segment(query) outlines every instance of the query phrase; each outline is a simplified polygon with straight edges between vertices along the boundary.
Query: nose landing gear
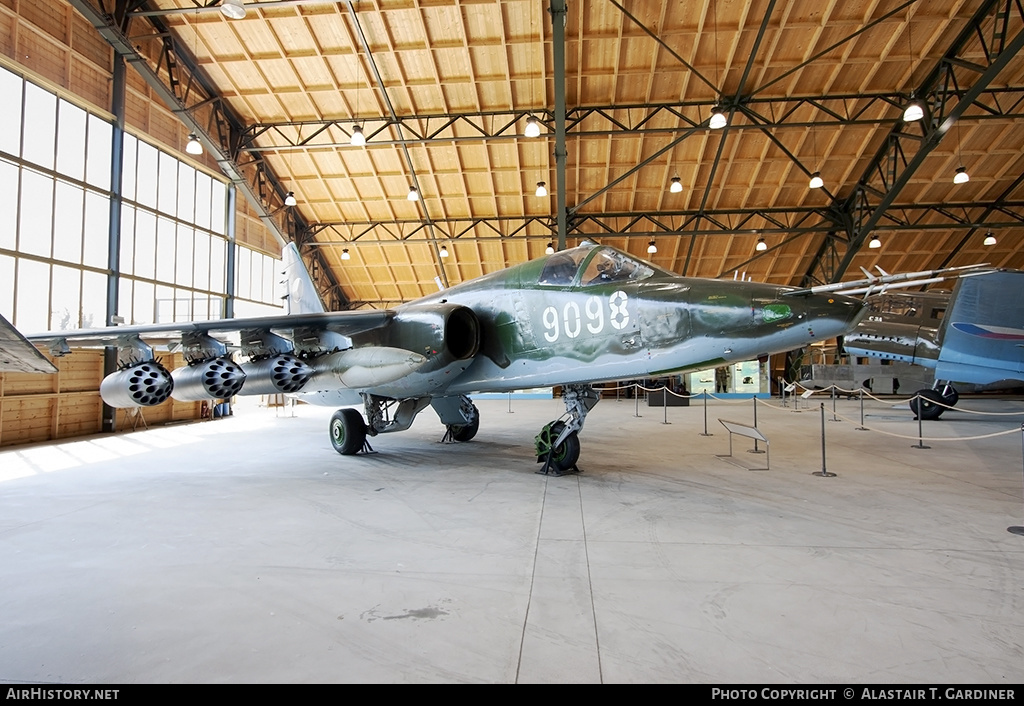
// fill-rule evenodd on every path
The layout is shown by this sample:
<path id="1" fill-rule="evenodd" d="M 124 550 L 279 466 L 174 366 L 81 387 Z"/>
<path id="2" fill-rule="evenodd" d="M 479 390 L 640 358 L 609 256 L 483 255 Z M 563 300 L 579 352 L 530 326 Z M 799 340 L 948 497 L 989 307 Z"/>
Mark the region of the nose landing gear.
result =
<path id="1" fill-rule="evenodd" d="M 590 385 L 569 385 L 564 388 L 563 399 L 566 406 L 566 420 L 560 419 L 547 424 L 535 438 L 535 447 L 537 455 L 537 462 L 545 465 L 536 473 L 557 476 L 581 472 L 576 465 L 580 452 L 580 444 L 578 433 L 582 428 L 587 414 L 600 399 L 599 395 Z"/>

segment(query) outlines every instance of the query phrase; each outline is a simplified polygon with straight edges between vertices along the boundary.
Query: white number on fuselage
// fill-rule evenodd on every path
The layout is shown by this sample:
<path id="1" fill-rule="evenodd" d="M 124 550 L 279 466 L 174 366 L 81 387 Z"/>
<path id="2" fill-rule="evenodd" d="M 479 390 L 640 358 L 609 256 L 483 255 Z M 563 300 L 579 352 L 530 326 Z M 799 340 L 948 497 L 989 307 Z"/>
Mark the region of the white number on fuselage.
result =
<path id="1" fill-rule="evenodd" d="M 559 339 L 563 332 L 570 339 L 576 339 L 582 331 L 583 321 L 579 305 L 574 301 L 569 301 L 564 305 L 561 319 L 555 306 L 547 306 L 542 313 L 542 322 L 545 328 L 544 339 L 552 344 Z M 609 313 L 608 320 L 615 329 L 620 330 L 627 326 L 630 318 L 627 307 L 628 297 L 625 292 L 618 290 L 611 295 L 608 300 Z M 604 330 L 605 322 L 604 307 L 599 296 L 590 296 L 586 301 L 583 313 L 585 317 L 587 331 L 595 336 Z"/>

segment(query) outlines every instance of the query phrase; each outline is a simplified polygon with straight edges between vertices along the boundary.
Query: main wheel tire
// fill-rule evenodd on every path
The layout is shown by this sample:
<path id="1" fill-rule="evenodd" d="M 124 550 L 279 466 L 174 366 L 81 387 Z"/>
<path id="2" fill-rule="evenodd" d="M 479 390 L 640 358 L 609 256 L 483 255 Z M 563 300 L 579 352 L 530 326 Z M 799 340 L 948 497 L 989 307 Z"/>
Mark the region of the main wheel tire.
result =
<path id="1" fill-rule="evenodd" d="M 471 422 L 465 425 L 450 425 L 449 428 L 452 438 L 458 442 L 467 442 L 473 439 L 476 435 L 479 429 L 480 415 L 477 407 L 473 404 L 473 418 Z"/>
<path id="2" fill-rule="evenodd" d="M 922 389 L 917 392 L 915 397 L 909 401 L 909 405 L 914 414 L 922 420 L 934 420 L 939 418 L 946 408 L 942 405 L 950 404 L 938 391 L 930 389 Z"/>
<path id="3" fill-rule="evenodd" d="M 332 416 L 329 427 L 329 432 L 332 445 L 339 454 L 346 455 L 354 455 L 362 449 L 365 442 L 367 427 L 361 415 L 356 409 L 344 408 L 336 411 Z"/>
<path id="4" fill-rule="evenodd" d="M 560 473 L 570 470 L 575 467 L 579 457 L 581 448 L 577 433 L 572 433 L 559 445 L 554 448 L 551 454 L 550 463 L 551 467 Z M 551 431 L 551 435 L 552 439 L 557 439 L 565 427 L 564 423 L 559 422 L 552 426 Z"/>

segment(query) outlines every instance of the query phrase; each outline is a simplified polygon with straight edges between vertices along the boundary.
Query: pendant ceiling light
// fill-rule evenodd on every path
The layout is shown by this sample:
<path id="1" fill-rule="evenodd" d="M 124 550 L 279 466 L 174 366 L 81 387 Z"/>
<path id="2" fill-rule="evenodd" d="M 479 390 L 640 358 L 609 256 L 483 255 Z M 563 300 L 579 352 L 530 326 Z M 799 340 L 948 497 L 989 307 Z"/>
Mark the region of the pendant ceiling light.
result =
<path id="1" fill-rule="evenodd" d="M 536 197 L 544 197 L 548 195 L 548 191 L 546 187 L 546 183 L 543 181 L 537 183 L 537 187 L 535 193 Z"/>
<path id="2" fill-rule="evenodd" d="M 409 191 L 407 195 L 407 200 L 412 201 L 418 201 L 419 197 L 418 191 L 415 186 L 410 186 Z"/>
<path id="3" fill-rule="evenodd" d="M 221 14 L 228 18 L 236 20 L 243 19 L 247 13 L 245 6 L 244 0 L 222 0 L 220 7 Z"/>
<path id="4" fill-rule="evenodd" d="M 549 242 L 546 247 L 545 252 L 545 253 L 549 255 L 554 253 L 555 251 L 554 247 L 552 242 Z"/>
<path id="5" fill-rule="evenodd" d="M 987 246 L 995 245 L 997 241 L 993 233 L 990 230 L 986 235 L 986 236 L 983 242 L 984 245 Z"/>
<path id="6" fill-rule="evenodd" d="M 658 252 L 658 250 L 654 239 L 651 239 L 648 244 L 647 251 L 648 254 L 654 254 Z"/>
<path id="7" fill-rule="evenodd" d="M 345 261 L 346 260 L 350 260 L 350 255 L 349 251 L 346 247 L 342 252 L 341 256 L 341 260 Z"/>
<path id="8" fill-rule="evenodd" d="M 360 125 L 354 125 L 350 140 L 350 145 L 355 146 L 365 146 L 366 142 L 366 138 Z"/>
<path id="9" fill-rule="evenodd" d="M 767 245 L 763 237 L 758 239 L 755 249 L 758 252 L 763 252 L 767 250 Z"/>
<path id="10" fill-rule="evenodd" d="M 188 140 L 185 149 L 188 154 L 197 155 L 203 154 L 204 149 L 196 134 L 194 133 L 189 133 Z"/>
<path id="11" fill-rule="evenodd" d="M 712 129 L 721 129 L 727 125 L 727 119 L 723 109 L 717 104 L 712 110 L 709 126 Z"/>
<path id="12" fill-rule="evenodd" d="M 286 196 L 284 202 L 285 206 L 292 207 L 297 205 L 297 200 L 293 192 L 289 191 Z"/>
<path id="13" fill-rule="evenodd" d="M 809 183 L 809 187 L 812 189 L 818 189 L 822 187 L 824 183 L 819 172 L 815 171 L 812 176 Z"/>
<path id="14" fill-rule="evenodd" d="M 907 106 L 903 114 L 903 120 L 906 122 L 911 122 L 919 120 L 923 118 L 924 114 L 923 108 L 921 102 L 912 95 L 910 103 Z"/>
<path id="15" fill-rule="evenodd" d="M 533 138 L 540 136 L 540 126 L 539 121 L 532 115 L 527 118 L 526 127 L 524 133 L 526 137 Z"/>
<path id="16" fill-rule="evenodd" d="M 449 255 L 446 245 L 442 245 L 440 249 L 440 256 L 443 258 L 447 258 Z"/>
<path id="17" fill-rule="evenodd" d="M 873 235 L 870 240 L 869 244 L 869 248 L 873 249 L 877 249 L 881 247 L 881 243 L 877 235 Z"/>
<path id="18" fill-rule="evenodd" d="M 680 193 L 683 189 L 680 177 L 674 176 L 671 180 L 669 192 L 674 193 Z"/>

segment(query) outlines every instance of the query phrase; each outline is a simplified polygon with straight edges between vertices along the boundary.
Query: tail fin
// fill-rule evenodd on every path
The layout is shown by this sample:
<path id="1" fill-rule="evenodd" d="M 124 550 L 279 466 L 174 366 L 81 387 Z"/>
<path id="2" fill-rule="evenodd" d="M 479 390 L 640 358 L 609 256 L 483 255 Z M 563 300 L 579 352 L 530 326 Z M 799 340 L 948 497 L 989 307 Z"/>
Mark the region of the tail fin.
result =
<path id="1" fill-rule="evenodd" d="M 285 301 L 286 314 L 322 313 L 326 311 L 320 299 L 313 281 L 300 256 L 295 243 L 288 243 L 282 251 L 283 269 L 283 278 L 281 282 L 285 289 L 282 297 Z"/>

